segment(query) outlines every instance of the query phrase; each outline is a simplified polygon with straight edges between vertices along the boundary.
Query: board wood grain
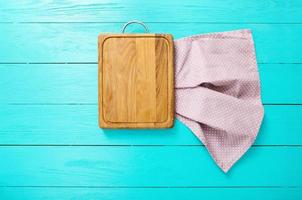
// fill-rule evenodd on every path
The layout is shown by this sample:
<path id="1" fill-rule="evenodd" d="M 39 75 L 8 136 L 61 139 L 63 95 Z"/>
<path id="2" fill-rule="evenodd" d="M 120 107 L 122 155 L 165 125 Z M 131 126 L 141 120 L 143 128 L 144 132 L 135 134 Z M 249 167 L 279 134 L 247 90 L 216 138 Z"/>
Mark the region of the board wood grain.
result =
<path id="1" fill-rule="evenodd" d="M 173 44 L 172 35 L 166 34 L 102 34 L 99 37 L 99 123 L 101 128 L 167 128 L 173 126 L 174 110 L 174 99 Z"/>

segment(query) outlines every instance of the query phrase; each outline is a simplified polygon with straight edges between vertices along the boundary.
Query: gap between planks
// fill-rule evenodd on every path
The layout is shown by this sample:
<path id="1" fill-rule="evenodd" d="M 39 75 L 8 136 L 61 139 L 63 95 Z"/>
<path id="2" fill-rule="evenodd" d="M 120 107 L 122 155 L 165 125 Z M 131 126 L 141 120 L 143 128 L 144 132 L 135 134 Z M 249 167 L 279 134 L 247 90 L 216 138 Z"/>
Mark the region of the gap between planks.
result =
<path id="1" fill-rule="evenodd" d="M 59 65 L 57 64 L 64 65 L 80 65 L 84 64 L 91 65 L 97 65 L 98 63 L 99 62 L 88 61 L 84 61 L 82 62 L 0 62 L 0 65 L 10 65 L 10 64 L 14 65 L 18 64 L 16 65 L 44 65 Z M 301 65 L 302 63 L 302 62 L 257 62 L 258 65 L 272 64 L 276 64 L 283 65 L 292 64 Z"/>
<path id="2" fill-rule="evenodd" d="M 46 186 L 32 185 L 26 186 L 10 185 L 8 186 L 0 186 L 0 188 L 114 188 L 118 189 L 119 188 L 132 189 L 145 188 L 143 189 L 162 188 L 162 189 L 169 188 L 177 188 L 188 189 L 192 189 L 197 188 L 195 189 L 202 188 L 208 189 L 213 188 L 230 188 L 228 189 L 237 188 L 249 188 L 253 189 L 254 188 L 258 188 L 285 189 L 297 189 L 302 188 L 302 187 L 298 186 Z"/>
<path id="3" fill-rule="evenodd" d="M 0 144 L 0 147 L 204 147 L 206 146 L 202 144 L 192 145 L 185 145 L 187 144 L 181 145 L 173 145 L 155 144 L 136 144 L 132 145 L 126 144 L 115 144 L 109 145 L 111 144 L 106 145 L 102 144 L 98 145 L 99 144 Z M 256 148 L 275 147 L 279 148 L 281 147 L 285 147 L 283 148 L 289 147 L 298 148 L 302 147 L 302 144 L 288 144 L 290 145 L 284 144 L 266 144 L 268 145 L 262 144 L 256 144 L 251 146 L 251 148 Z"/>
<path id="4" fill-rule="evenodd" d="M 235 22 L 225 22 L 205 21 L 186 21 L 188 22 L 180 21 L 164 21 L 160 22 L 152 21 L 144 21 L 144 23 L 155 24 L 252 24 L 250 25 L 255 24 L 255 25 L 260 24 L 275 24 L 294 25 L 301 25 L 302 23 L 302 22 L 255 22 L 251 21 Z M 127 21 L 109 21 L 105 22 L 101 21 L 83 21 L 79 22 L 65 21 L 58 22 L 54 21 L 45 21 L 47 22 L 39 21 L 21 21 L 17 22 L 11 21 L 2 21 L 0 24 L 121 24 L 129 22 Z"/>
<path id="5" fill-rule="evenodd" d="M 0 102 L 0 105 L 5 105 L 22 106 L 33 106 L 37 105 L 38 106 L 42 105 L 49 106 L 64 106 L 68 105 L 72 106 L 87 105 L 99 105 L 96 103 L 13 103 L 1 104 Z M 268 106 L 301 106 L 302 104 L 302 103 L 263 103 L 263 105 Z"/>

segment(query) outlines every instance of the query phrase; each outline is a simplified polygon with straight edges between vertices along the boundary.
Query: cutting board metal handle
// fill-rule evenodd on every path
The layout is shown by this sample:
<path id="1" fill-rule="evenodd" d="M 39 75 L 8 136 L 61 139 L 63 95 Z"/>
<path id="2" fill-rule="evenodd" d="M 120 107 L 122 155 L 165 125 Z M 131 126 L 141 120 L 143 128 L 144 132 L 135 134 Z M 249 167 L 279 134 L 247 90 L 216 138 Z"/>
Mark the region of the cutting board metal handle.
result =
<path id="1" fill-rule="evenodd" d="M 137 24 L 139 24 L 144 27 L 146 33 L 149 33 L 150 32 L 148 28 L 143 22 L 135 20 L 131 21 L 130 21 L 125 24 L 124 25 L 122 28 L 121 32 L 124 33 L 125 33 L 125 29 L 126 29 L 128 25 L 136 23 Z"/>

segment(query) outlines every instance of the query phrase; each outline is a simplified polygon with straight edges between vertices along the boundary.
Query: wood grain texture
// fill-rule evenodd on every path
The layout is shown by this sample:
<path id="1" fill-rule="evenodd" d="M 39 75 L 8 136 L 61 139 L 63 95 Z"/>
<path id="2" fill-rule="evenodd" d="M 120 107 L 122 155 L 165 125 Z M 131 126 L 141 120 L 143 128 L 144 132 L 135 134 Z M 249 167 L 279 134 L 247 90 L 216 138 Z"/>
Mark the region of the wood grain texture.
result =
<path id="1" fill-rule="evenodd" d="M 0 29 L 1 35 L 0 39 L 1 45 L 0 58 L 0 62 L 26 62 L 59 63 L 92 62 L 97 63 L 97 37 L 100 32 L 119 32 L 123 23 L 49 23 L 42 23 L 40 24 L 1 24 Z M 147 23 L 148 28 L 156 33 L 171 33 L 175 39 L 191 35 L 212 32 L 227 31 L 248 28 L 252 30 L 256 50 L 257 62 L 262 63 L 302 63 L 302 54 L 297 52 L 297 49 L 302 49 L 302 42 L 299 42 L 302 34 L 302 24 L 266 24 L 226 23 L 222 24 L 200 23 Z M 133 25 L 126 29 L 130 32 L 142 32 L 141 27 Z"/>
<path id="2" fill-rule="evenodd" d="M 203 145 L 188 128 L 176 119 L 173 129 L 150 129 L 146 130 L 124 129 L 100 129 L 98 126 L 98 105 L 84 105 L 80 104 L 56 105 L 52 104 L 48 105 L 1 105 L 0 108 L 1 113 L 0 118 L 0 145 L 122 145 L 126 146 L 141 145 L 182 145 L 186 146 L 191 145 Z M 302 125 L 302 106 L 284 105 L 275 106 L 273 105 L 264 106 L 265 112 L 264 120 L 255 144 L 261 146 L 265 145 L 272 146 L 276 145 L 285 146 L 287 145 L 292 146 L 302 145 L 302 139 L 301 135 Z"/>
<path id="3" fill-rule="evenodd" d="M 251 148 L 239 162 L 226 174 L 218 168 L 214 162 L 210 157 L 205 147 L 195 146 L 197 147 L 161 146 L 155 147 L 150 146 L 130 147 L 113 146 L 109 147 L 77 146 L 23 147 L 18 147 L 0 147 L 0 186 L 55 186 L 67 187 L 71 186 L 88 187 L 184 187 L 188 186 L 193 187 L 213 187 L 218 186 L 222 187 L 251 186 L 292 187 L 297 187 L 302 188 L 302 162 L 301 160 L 302 148 L 284 147 L 280 148 L 272 147 L 265 147 Z"/>
<path id="4" fill-rule="evenodd" d="M 99 117 L 100 127 L 105 128 L 167 128 L 173 126 L 174 112 L 174 65 L 173 40 L 171 35 L 157 34 L 101 34 L 99 37 Z"/>
<path id="5" fill-rule="evenodd" d="M 206 188 L 154 188 L 113 188 L 91 187 L 16 187 L 11 188 L 9 187 L 0 188 L 0 196 L 2 199 L 17 200 L 30 200 L 37 199 L 50 200 L 73 199 L 79 200 L 84 199 L 93 199 L 112 200 L 116 199 L 147 200 L 157 200 L 159 197 L 163 199 L 178 199 L 193 200 L 200 199 L 221 200 L 221 196 L 225 199 L 240 200 L 244 199 L 247 200 L 253 200 L 261 197 L 262 200 L 284 200 L 284 196 L 288 200 L 299 200 L 302 195 L 302 190 L 299 188 L 280 188 L 242 187 L 237 188 L 235 187 L 222 188 L 224 187 Z"/>
<path id="6" fill-rule="evenodd" d="M 0 199 L 140 199 L 210 199 L 231 199 L 302 200 L 301 173 L 301 138 L 302 122 L 301 71 L 302 55 L 299 50 L 302 46 L 301 38 L 302 32 L 302 2 L 298 0 L 249 1 L 227 0 L 190 0 L 186 1 L 168 0 L 164 1 L 112 0 L 107 1 L 99 0 L 78 1 L 62 0 L 44 1 L 31 0 L 27 1 L 0 1 L 0 63 L 8 63 L 21 62 L 25 65 L 0 65 Z M 152 32 L 170 32 L 176 39 L 194 34 L 248 28 L 252 30 L 256 48 L 257 60 L 260 64 L 260 71 L 263 103 L 270 104 L 265 106 L 265 118 L 255 145 L 228 174 L 223 174 L 215 165 L 203 146 L 189 146 L 201 144 L 188 129 L 177 120 L 174 129 L 164 130 L 102 130 L 97 127 L 97 38 L 99 32 L 119 32 L 123 23 L 132 19 L 145 21 Z M 142 32 L 137 26 L 131 26 L 128 30 L 132 32 Z M 123 146 L 92 146 L 103 145 L 124 145 Z M 142 144 L 150 147 L 132 146 Z M 28 145 L 50 145 L 37 147 Z M 41 66 L 34 63 L 46 63 Z M 72 145 L 88 145 L 80 147 Z"/>
<path id="7" fill-rule="evenodd" d="M 82 64 L 77 64 L 4 64 L 0 64 L 0 85 L 1 91 L 0 100 L 0 104 L 87 104 L 97 104 L 98 100 L 98 82 L 97 77 L 98 69 L 97 64 Z M 302 97 L 302 84 L 298 84 L 302 76 L 302 64 L 260 64 L 259 69 L 261 84 L 262 100 L 264 104 L 302 104 Z"/>
<path id="8" fill-rule="evenodd" d="M 125 22 L 135 18 L 147 22 L 200 22 L 219 23 L 226 22 L 241 23 L 245 22 L 256 23 L 301 23 L 302 17 L 300 12 L 302 5 L 301 1 L 297 0 L 293 0 L 289 1 L 285 0 L 268 1 L 258 0 L 248 1 L 228 0 L 223 1 L 217 0 L 189 0 L 185 1 L 165 0 L 142 1 L 138 0 L 112 0 L 108 1 L 100 0 L 90 0 L 83 2 L 66 0 L 42 1 L 33 0 L 29 1 L 0 1 L 0 18 L 2 22 L 95 22 Z"/>

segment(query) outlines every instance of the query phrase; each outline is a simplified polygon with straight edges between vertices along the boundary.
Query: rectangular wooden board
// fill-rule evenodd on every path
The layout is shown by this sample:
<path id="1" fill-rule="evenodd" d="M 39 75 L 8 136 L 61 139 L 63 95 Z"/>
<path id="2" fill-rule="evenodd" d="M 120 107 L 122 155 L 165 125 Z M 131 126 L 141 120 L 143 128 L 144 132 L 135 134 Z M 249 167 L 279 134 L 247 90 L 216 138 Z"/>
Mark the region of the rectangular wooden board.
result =
<path id="1" fill-rule="evenodd" d="M 174 59 L 173 40 L 172 35 L 166 34 L 101 34 L 99 37 L 99 85 L 99 125 L 103 128 L 167 128 L 173 126 L 174 116 Z"/>

